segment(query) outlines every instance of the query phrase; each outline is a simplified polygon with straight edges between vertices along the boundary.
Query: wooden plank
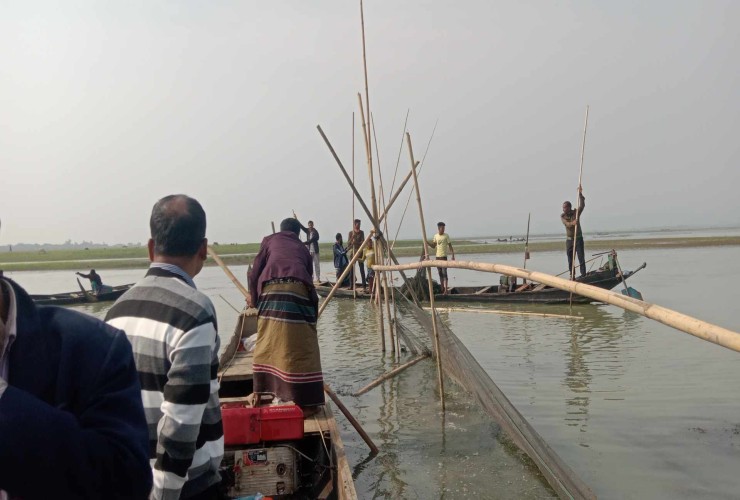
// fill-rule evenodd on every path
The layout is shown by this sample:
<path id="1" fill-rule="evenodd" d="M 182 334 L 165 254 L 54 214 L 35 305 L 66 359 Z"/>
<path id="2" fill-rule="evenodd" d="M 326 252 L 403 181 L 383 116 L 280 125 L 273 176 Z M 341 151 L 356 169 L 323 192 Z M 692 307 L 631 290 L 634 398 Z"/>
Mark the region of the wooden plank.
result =
<path id="1" fill-rule="evenodd" d="M 476 295 L 486 293 L 490 291 L 494 286 L 493 284 L 492 286 L 488 286 L 482 289 L 475 292 Z"/>
<path id="2" fill-rule="evenodd" d="M 227 360 L 225 369 L 220 374 L 222 382 L 225 382 L 244 380 L 251 380 L 253 377 L 253 354 L 242 351 L 237 351 L 230 362 Z"/>
<path id="3" fill-rule="evenodd" d="M 328 432 L 330 429 L 328 421 L 330 417 L 330 413 L 327 414 L 326 406 L 320 408 L 319 412 L 304 419 L 304 434 L 316 434 Z"/>
<path id="4" fill-rule="evenodd" d="M 328 418 L 327 422 L 331 433 L 332 447 L 335 453 L 337 472 L 337 497 L 341 500 L 357 500 L 358 498 L 348 461 L 344 450 L 344 446 L 335 420 L 331 411 L 330 404 L 331 403 L 327 402 L 325 409 Z"/>

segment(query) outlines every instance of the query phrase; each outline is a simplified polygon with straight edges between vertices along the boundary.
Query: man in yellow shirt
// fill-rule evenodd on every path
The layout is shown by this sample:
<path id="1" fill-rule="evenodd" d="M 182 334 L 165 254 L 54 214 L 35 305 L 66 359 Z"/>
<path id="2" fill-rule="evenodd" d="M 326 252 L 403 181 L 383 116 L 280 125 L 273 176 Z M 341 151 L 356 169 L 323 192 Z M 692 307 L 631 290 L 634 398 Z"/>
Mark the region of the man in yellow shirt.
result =
<path id="1" fill-rule="evenodd" d="M 438 233 L 434 235 L 433 241 L 426 243 L 432 248 L 436 248 L 436 260 L 447 260 L 448 248 L 454 261 L 455 260 L 454 247 L 453 249 L 449 235 L 445 233 L 445 222 L 437 222 Z M 438 270 L 440 282 L 443 289 L 443 294 L 448 294 L 448 277 L 447 268 L 440 267 Z"/>

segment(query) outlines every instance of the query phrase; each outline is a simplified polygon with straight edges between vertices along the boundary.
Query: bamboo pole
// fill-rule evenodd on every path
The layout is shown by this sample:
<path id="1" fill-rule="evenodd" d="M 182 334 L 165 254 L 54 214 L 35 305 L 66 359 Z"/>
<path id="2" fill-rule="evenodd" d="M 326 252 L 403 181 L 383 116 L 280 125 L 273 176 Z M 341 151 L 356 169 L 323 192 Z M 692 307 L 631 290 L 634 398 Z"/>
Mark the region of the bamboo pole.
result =
<path id="1" fill-rule="evenodd" d="M 579 214 L 580 210 L 580 204 L 582 185 L 582 179 L 584 159 L 586 137 L 589 108 L 588 104 L 586 110 L 584 129 L 581 152 L 577 200 L 577 207 L 575 219 L 573 242 L 573 248 L 570 273 L 571 279 L 575 280 L 576 254 L 578 229 L 580 220 Z M 570 304 L 572 308 L 572 294 L 571 292 L 570 300 Z"/>
<path id="2" fill-rule="evenodd" d="M 363 395 L 379 385 L 383 382 L 395 376 L 414 365 L 420 361 L 429 357 L 429 354 L 424 354 L 390 371 L 385 373 L 370 383 L 353 394 L 355 397 Z"/>
<path id="3" fill-rule="evenodd" d="M 434 307 L 434 297 L 431 270 L 427 274 L 428 289 L 430 300 L 430 305 L 432 309 L 432 322 L 434 337 L 434 342 L 437 361 L 438 375 L 438 382 L 440 390 L 441 405 L 444 413 L 445 407 L 444 384 L 443 376 L 440 345 L 436 314 Z M 420 192 L 415 168 L 416 164 L 414 157 L 410 135 L 407 131 L 406 137 L 410 158 L 417 201 L 419 210 L 423 241 L 422 243 L 423 247 L 425 260 L 428 260 L 427 238 L 423 210 L 421 202 Z"/>
<path id="4" fill-rule="evenodd" d="M 528 216 L 528 220 L 526 237 L 525 246 L 524 257 L 523 268 L 526 269 L 526 265 L 527 261 L 529 258 L 528 243 L 530 228 L 531 213 L 529 213 Z"/>
<path id="5" fill-rule="evenodd" d="M 509 315 L 528 316 L 549 317 L 558 318 L 575 319 L 580 320 L 585 319 L 581 316 L 546 313 L 538 313 L 524 312 L 508 311 L 484 309 L 465 308 L 455 307 L 438 307 L 435 309 L 439 312 L 464 312 L 475 313 L 490 314 Z M 429 307 L 424 307 L 424 309 L 429 310 Z"/>
<path id="6" fill-rule="evenodd" d="M 374 219 L 370 211 L 357 190 L 355 185 L 350 178 L 346 170 L 331 144 L 321 128 L 321 126 L 317 125 L 318 130 L 338 165 L 348 183 L 355 194 L 357 200 L 361 207 L 365 212 L 374 228 L 376 231 L 376 236 L 383 239 L 383 241 L 387 246 L 387 241 L 380 231 L 379 225 Z M 398 265 L 399 263 L 389 245 L 388 247 L 389 255 L 394 263 Z M 419 300 L 409 286 L 412 297 L 415 304 L 419 304 Z M 408 279 L 402 271 L 399 271 L 405 283 L 408 283 Z"/>
<path id="7" fill-rule="evenodd" d="M 650 303 L 607 290 L 575 281 L 567 280 L 541 272 L 526 270 L 506 265 L 465 261 L 430 261 L 390 266 L 378 266 L 379 270 L 388 271 L 417 269 L 421 267 L 441 267 L 467 269 L 502 274 L 524 278 L 562 290 L 569 291 L 596 301 L 607 303 L 649 318 L 691 335 L 740 353 L 740 333 L 704 321 L 659 305 Z"/>
<path id="8" fill-rule="evenodd" d="M 245 297 L 249 296 L 249 291 L 245 288 L 217 254 L 213 248 L 209 245 L 207 248 L 207 252 L 213 259 L 221 268 L 227 276 L 241 292 Z"/>
<path id="9" fill-rule="evenodd" d="M 271 223 L 272 229 L 272 233 L 274 234 L 276 233 L 275 224 L 273 220 Z"/>
<path id="10" fill-rule="evenodd" d="M 352 116 L 352 177 L 351 181 L 354 186 L 355 180 L 355 114 L 353 111 Z M 355 209 L 355 196 L 353 192 L 352 197 L 352 221 L 350 227 L 354 229 Z M 352 268 L 352 287 L 353 293 L 356 299 L 356 281 L 354 272 L 354 268 Z"/>
<path id="11" fill-rule="evenodd" d="M 317 319 L 319 318 L 331 299 L 332 299 L 339 287 L 351 270 L 361 255 L 364 249 L 373 236 L 373 232 L 372 230 L 360 247 L 353 256 L 351 261 L 337 280 L 335 284 L 318 309 Z"/>
<path id="12" fill-rule="evenodd" d="M 341 401 L 331 388 L 324 382 L 324 390 L 345 416 L 351 424 L 360 435 L 370 449 L 372 454 L 377 454 L 379 450 L 357 420 L 353 417 L 345 405 Z"/>
<path id="13" fill-rule="evenodd" d="M 391 347 L 391 352 L 396 354 L 396 343 L 394 339 L 394 325 L 391 320 L 391 316 L 390 303 L 388 289 L 388 281 L 386 273 L 378 273 L 378 281 L 379 293 L 381 292 L 380 283 L 382 279 L 382 296 L 386 309 L 386 313 L 388 318 L 389 332 L 389 340 Z M 379 150 L 374 118 L 374 115 L 371 114 L 371 128 L 375 145 L 380 189 L 380 202 L 384 204 L 385 200 L 385 196 Z M 380 251 L 376 253 L 376 261 L 380 264 L 385 264 L 385 246 L 381 240 L 376 240 L 376 247 Z M 387 218 L 384 225 L 385 232 L 389 231 L 388 230 Z"/>

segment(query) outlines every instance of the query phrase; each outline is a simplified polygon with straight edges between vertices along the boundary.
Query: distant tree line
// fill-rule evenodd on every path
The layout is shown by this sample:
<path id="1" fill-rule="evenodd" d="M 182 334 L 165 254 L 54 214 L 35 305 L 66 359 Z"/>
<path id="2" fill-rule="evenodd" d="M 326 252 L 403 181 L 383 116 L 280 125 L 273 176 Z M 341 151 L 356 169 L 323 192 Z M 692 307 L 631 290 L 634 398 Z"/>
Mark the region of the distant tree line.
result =
<path id="1" fill-rule="evenodd" d="M 60 250 L 88 249 L 99 248 L 115 248 L 138 247 L 143 245 L 139 242 L 135 243 L 117 244 L 108 245 L 107 243 L 95 243 L 90 241 L 74 242 L 68 240 L 61 244 L 39 243 L 25 243 L 11 244 L 0 246 L 0 253 L 11 252 L 34 252 Z"/>

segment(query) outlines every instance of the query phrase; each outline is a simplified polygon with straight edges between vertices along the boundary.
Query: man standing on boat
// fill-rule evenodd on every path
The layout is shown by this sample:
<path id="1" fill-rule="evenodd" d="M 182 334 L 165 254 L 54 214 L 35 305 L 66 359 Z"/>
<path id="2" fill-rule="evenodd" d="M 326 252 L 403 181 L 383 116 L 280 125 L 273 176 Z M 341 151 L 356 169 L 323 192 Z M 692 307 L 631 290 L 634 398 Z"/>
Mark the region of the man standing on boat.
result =
<path id="1" fill-rule="evenodd" d="M 433 241 L 426 243 L 432 248 L 436 248 L 436 260 L 447 260 L 448 252 L 448 247 L 453 260 L 455 260 L 454 248 L 453 247 L 449 235 L 445 233 L 445 222 L 437 222 L 438 233 L 434 235 Z M 448 295 L 448 275 L 447 268 L 439 267 L 438 270 L 440 282 L 443 289 L 443 294 Z"/>
<path id="2" fill-rule="evenodd" d="M 347 240 L 348 250 L 350 254 L 354 257 L 355 252 L 357 252 L 364 242 L 365 238 L 364 231 L 360 229 L 361 222 L 359 219 L 355 219 L 353 223 L 353 228 L 349 233 Z M 362 283 L 362 287 L 366 289 L 366 280 L 364 263 L 358 259 L 357 264 L 359 267 Z M 353 289 L 355 285 L 354 265 L 350 275 L 350 281 Z"/>
<path id="3" fill-rule="evenodd" d="M 312 266 L 311 256 L 299 237 L 302 225 L 294 218 L 286 218 L 281 223 L 279 232 L 264 238 L 248 275 L 249 290 L 250 294 L 247 299 L 248 307 L 258 307 L 258 334 L 253 356 L 253 384 L 255 396 L 264 393 L 274 393 L 281 401 L 292 401 L 303 408 L 305 414 L 310 414 L 324 403 L 323 377 L 316 326 L 318 307 L 318 297 L 311 278 Z"/>
<path id="4" fill-rule="evenodd" d="M 147 424 L 141 400 L 141 391 L 131 347 L 124 333 L 88 315 L 62 307 L 36 306 L 25 290 L 11 280 L 2 278 L 0 272 L 0 498 L 90 498 L 147 499 L 151 488 L 152 476 L 148 458 Z"/>
<path id="5" fill-rule="evenodd" d="M 334 264 L 336 273 L 337 282 L 348 264 L 347 251 L 344 247 L 341 233 L 336 233 L 335 240 L 333 247 Z M 340 285 L 340 287 L 344 287 L 348 285 L 349 281 L 349 274 Z"/>
<path id="6" fill-rule="evenodd" d="M 570 201 L 565 201 L 562 206 L 563 212 L 561 215 L 561 220 L 566 229 L 566 250 L 568 262 L 568 268 L 570 273 L 571 279 L 575 279 L 575 270 L 573 260 L 573 247 L 575 238 L 575 248 L 580 266 L 580 276 L 586 275 L 586 270 L 584 244 L 580 221 L 581 215 L 585 207 L 585 198 L 582 192 L 580 185 L 578 189 L 579 195 L 579 205 L 577 210 L 572 210 L 572 205 Z"/>
<path id="7" fill-rule="evenodd" d="M 171 195 L 161 199 L 154 205 L 150 220 L 151 237 L 148 243 L 150 266 L 144 278 L 115 302 L 106 317 L 108 323 L 125 331 L 133 347 L 149 429 L 149 447 L 154 477 L 153 499 L 183 498 L 214 499 L 219 495 L 220 474 L 218 470 L 224 453 L 224 445 L 217 379 L 219 342 L 215 309 L 209 298 L 197 289 L 193 279 L 201 270 L 207 257 L 206 214 L 197 200 L 184 195 Z"/>
<path id="8" fill-rule="evenodd" d="M 306 239 L 305 244 L 309 251 L 313 264 L 313 278 L 314 282 L 321 282 L 320 275 L 319 240 L 319 232 L 315 229 L 313 221 L 308 221 L 308 228 L 304 227 L 301 223 L 300 227 L 306 234 Z"/>

